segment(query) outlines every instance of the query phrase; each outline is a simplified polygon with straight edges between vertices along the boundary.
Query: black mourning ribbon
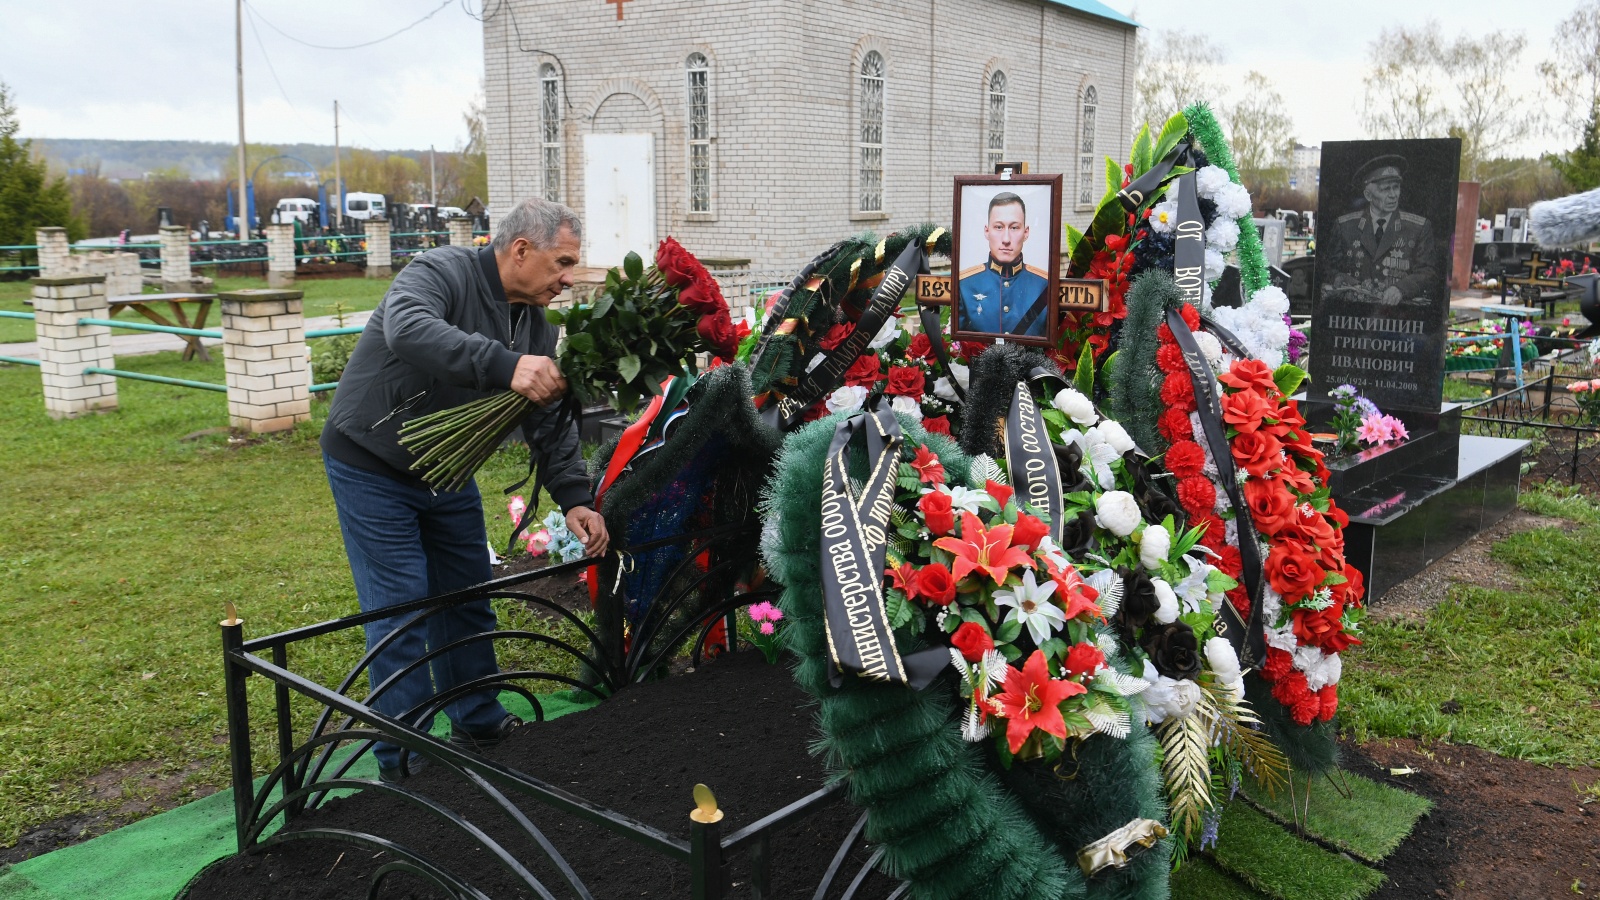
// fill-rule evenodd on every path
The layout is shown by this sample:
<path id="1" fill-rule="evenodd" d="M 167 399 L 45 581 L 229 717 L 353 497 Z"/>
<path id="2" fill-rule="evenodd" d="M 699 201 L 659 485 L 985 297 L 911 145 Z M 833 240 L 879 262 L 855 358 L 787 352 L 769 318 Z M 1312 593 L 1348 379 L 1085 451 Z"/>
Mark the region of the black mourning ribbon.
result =
<path id="1" fill-rule="evenodd" d="M 805 411 L 839 386 L 846 372 L 862 354 L 886 321 L 895 313 L 917 274 L 924 274 L 928 271 L 926 253 L 920 241 L 908 241 L 905 248 L 885 272 L 868 305 L 850 335 L 824 357 L 820 364 L 800 377 L 799 384 L 779 405 L 780 417 L 783 429 L 788 430 L 798 425 Z"/>
<path id="2" fill-rule="evenodd" d="M 941 370 L 959 400 L 965 402 L 965 391 L 958 382 L 953 372 L 951 358 L 944 339 L 942 322 L 937 308 L 922 303 L 919 307 L 919 315 L 923 332 L 929 336 L 931 346 Z"/>
<path id="3" fill-rule="evenodd" d="M 1130 213 L 1135 212 L 1163 182 L 1167 180 L 1173 168 L 1188 161 L 1190 153 L 1190 146 L 1188 142 L 1180 142 L 1175 148 L 1143 174 L 1119 191 L 1118 198 L 1125 210 Z"/>
<path id="4" fill-rule="evenodd" d="M 1258 666 L 1264 661 L 1266 649 L 1262 616 L 1262 574 L 1259 541 L 1248 506 L 1243 503 L 1215 385 L 1216 381 L 1209 364 L 1200 350 L 1187 324 L 1176 310 L 1167 310 L 1167 321 L 1189 370 L 1201 426 L 1218 473 L 1218 478 L 1234 510 L 1245 585 L 1250 602 L 1248 621 L 1242 617 L 1230 601 L 1224 601 L 1216 623 L 1217 633 L 1229 641 L 1243 665 L 1248 668 Z"/>
<path id="5" fill-rule="evenodd" d="M 1193 305 L 1197 310 L 1203 308 L 1205 282 L 1205 226 L 1198 204 L 1196 172 L 1189 172 L 1178 178 L 1177 195 L 1177 221 L 1175 226 L 1174 279 L 1185 300 Z"/>
<path id="6" fill-rule="evenodd" d="M 1005 422 L 1004 432 L 1005 457 L 1017 499 L 1025 502 L 1048 518 L 1050 537 L 1059 544 L 1062 538 L 1064 505 L 1059 465 L 1028 381 L 1018 381 Z"/>
<path id="7" fill-rule="evenodd" d="M 826 633 L 831 658 L 830 683 L 841 687 L 845 672 L 871 680 L 905 684 L 918 691 L 927 686 L 950 660 L 945 648 L 926 649 L 900 657 L 885 606 L 883 583 L 890 515 L 899 467 L 902 436 L 896 418 L 886 404 L 873 404 L 872 410 L 852 416 L 837 425 L 824 465 L 821 499 L 820 559 Z M 851 491 L 847 467 L 849 447 L 858 435 L 865 437 L 869 474 L 859 499 Z"/>

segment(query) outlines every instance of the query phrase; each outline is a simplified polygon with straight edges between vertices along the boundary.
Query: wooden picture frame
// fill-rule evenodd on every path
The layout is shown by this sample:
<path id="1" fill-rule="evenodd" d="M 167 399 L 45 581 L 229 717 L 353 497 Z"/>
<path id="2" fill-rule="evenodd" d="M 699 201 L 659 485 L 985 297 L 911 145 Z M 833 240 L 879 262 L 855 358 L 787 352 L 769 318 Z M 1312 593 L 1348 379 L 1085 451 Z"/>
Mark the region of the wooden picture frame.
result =
<path id="1" fill-rule="evenodd" d="M 999 341 L 1052 348 L 1057 341 L 1063 175 L 1006 175 L 956 176 L 954 186 L 952 250 L 952 339 L 988 343 Z"/>

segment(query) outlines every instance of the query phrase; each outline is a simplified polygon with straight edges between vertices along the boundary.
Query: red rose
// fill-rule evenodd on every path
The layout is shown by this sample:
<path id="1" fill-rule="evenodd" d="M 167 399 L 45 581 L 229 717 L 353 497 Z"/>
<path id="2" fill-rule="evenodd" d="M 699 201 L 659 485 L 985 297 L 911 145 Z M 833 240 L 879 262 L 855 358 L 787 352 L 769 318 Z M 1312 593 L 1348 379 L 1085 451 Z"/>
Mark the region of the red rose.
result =
<path id="1" fill-rule="evenodd" d="M 956 343 L 957 353 L 962 360 L 969 363 L 987 350 L 989 345 L 984 343 L 971 341 L 961 341 Z"/>
<path id="2" fill-rule="evenodd" d="M 1341 621 L 1343 604 L 1336 602 L 1327 608 L 1319 611 L 1302 608 L 1293 610 L 1293 630 L 1300 644 L 1318 647 L 1329 653 L 1342 653 L 1352 644 L 1361 643 L 1344 632 Z"/>
<path id="3" fill-rule="evenodd" d="M 1320 708 L 1318 718 L 1325 722 L 1330 720 L 1336 712 L 1338 704 L 1337 685 L 1330 684 L 1325 686 L 1317 692 Z"/>
<path id="4" fill-rule="evenodd" d="M 1263 419 L 1275 412 L 1275 407 L 1269 404 L 1258 394 L 1252 391 L 1241 391 L 1225 396 L 1221 402 L 1224 422 L 1241 433 L 1248 433 L 1257 430 L 1263 423 Z"/>
<path id="5" fill-rule="evenodd" d="M 742 319 L 735 323 L 735 336 L 737 341 L 741 342 L 751 334 L 752 330 L 749 324 Z"/>
<path id="6" fill-rule="evenodd" d="M 1282 446 L 1279 441 L 1264 430 L 1243 431 L 1231 441 L 1231 452 L 1236 462 L 1246 471 L 1257 478 L 1264 478 L 1272 471 L 1283 466 Z"/>
<path id="7" fill-rule="evenodd" d="M 879 359 L 875 354 L 863 354 L 849 368 L 845 373 L 844 384 L 848 386 L 861 386 L 871 388 L 882 376 Z"/>
<path id="8" fill-rule="evenodd" d="M 1196 401 L 1191 380 L 1188 375 L 1175 375 L 1164 378 L 1159 396 L 1162 403 L 1169 407 L 1187 412 L 1196 409 Z"/>
<path id="9" fill-rule="evenodd" d="M 1332 590 L 1336 600 L 1348 606 L 1361 607 L 1360 601 L 1364 594 L 1364 577 L 1360 571 L 1347 563 L 1343 566 L 1342 573 L 1347 580 L 1341 584 L 1333 586 Z"/>
<path id="10" fill-rule="evenodd" d="M 1287 488 L 1295 491 L 1299 494 L 1308 495 L 1314 493 L 1316 489 L 1309 474 L 1304 471 L 1297 466 L 1284 466 L 1276 471 L 1271 479 L 1279 482 Z"/>
<path id="11" fill-rule="evenodd" d="M 1049 533 L 1049 527 L 1039 519 L 1026 513 L 1020 513 L 1013 530 L 1012 543 L 1018 546 L 1025 546 L 1032 550 L 1036 550 L 1038 541 Z"/>
<path id="12" fill-rule="evenodd" d="M 1243 498 L 1257 529 L 1268 536 L 1275 535 L 1292 524 L 1296 514 L 1294 497 L 1276 481 L 1251 479 L 1243 487 Z"/>
<path id="13" fill-rule="evenodd" d="M 922 422 L 922 426 L 925 432 L 932 434 L 940 434 L 948 436 L 952 434 L 949 421 L 946 415 L 925 417 Z"/>
<path id="14" fill-rule="evenodd" d="M 946 536 L 954 527 L 954 519 L 950 494 L 935 490 L 922 496 L 918 504 L 930 531 L 936 536 Z"/>
<path id="15" fill-rule="evenodd" d="M 821 340 L 820 345 L 823 350 L 831 351 L 846 339 L 853 330 L 851 326 L 843 324 L 839 324 L 831 327 Z"/>
<path id="16" fill-rule="evenodd" d="M 1194 476 L 1180 480 L 1177 489 L 1177 498 L 1184 509 L 1193 515 L 1199 515 L 1212 512 L 1215 506 L 1217 497 L 1215 486 L 1207 479 L 1201 476 Z"/>
<path id="17" fill-rule="evenodd" d="M 1286 443 L 1292 443 L 1298 446 L 1303 444 L 1305 448 L 1310 449 L 1310 437 L 1305 427 L 1305 421 L 1298 409 L 1298 405 L 1294 400 L 1280 405 L 1273 417 L 1279 420 L 1277 425 L 1265 426 L 1273 435 Z M 1291 433 L 1295 434 L 1293 438 L 1288 437 Z"/>
<path id="18" fill-rule="evenodd" d="M 926 359 L 932 351 L 932 343 L 928 335 L 924 332 L 919 332 L 911 338 L 906 352 L 908 357 L 914 359 Z"/>
<path id="19" fill-rule="evenodd" d="M 725 307 L 713 314 L 703 316 L 697 324 L 696 329 L 713 353 L 724 359 L 732 361 L 737 348 L 737 338 L 733 324 Z"/>
<path id="20" fill-rule="evenodd" d="M 719 313 L 726 316 L 728 312 L 727 305 L 721 294 L 720 287 L 715 280 L 706 274 L 681 290 L 678 297 L 678 302 L 702 317 Z"/>
<path id="21" fill-rule="evenodd" d="M 1276 541 L 1273 546 L 1264 566 L 1265 572 L 1273 588 L 1287 600 L 1298 601 L 1316 589 L 1324 579 L 1325 572 L 1317 563 L 1309 548 L 1292 541 Z"/>
<path id="22" fill-rule="evenodd" d="M 1196 476 L 1200 474 L 1205 462 L 1204 450 L 1192 439 L 1174 442 L 1165 456 L 1165 464 L 1167 469 L 1180 479 Z"/>
<path id="23" fill-rule="evenodd" d="M 1261 673 L 1266 680 L 1273 682 L 1279 681 L 1293 670 L 1293 657 L 1291 653 L 1280 649 L 1269 647 L 1267 651 L 1267 656 L 1261 668 Z"/>
<path id="24" fill-rule="evenodd" d="M 994 642 L 982 625 L 974 622 L 963 622 L 951 636 L 950 642 L 968 662 L 978 662 L 987 651 L 994 649 Z"/>
<path id="25" fill-rule="evenodd" d="M 916 571 L 916 589 L 918 594 L 930 603 L 946 607 L 955 599 L 956 593 L 955 581 L 949 569 L 943 563 L 931 563 Z"/>
<path id="26" fill-rule="evenodd" d="M 1170 442 L 1174 442 L 1192 439 L 1194 434 L 1192 425 L 1186 411 L 1175 408 L 1166 408 L 1158 418 L 1157 426 L 1161 436 Z"/>
<path id="27" fill-rule="evenodd" d="M 655 265 L 670 286 L 681 289 L 689 286 L 704 269 L 697 259 L 684 248 L 674 239 L 670 237 L 660 242 L 656 255 Z"/>
<path id="28" fill-rule="evenodd" d="M 1088 676 L 1092 674 L 1105 664 L 1105 656 L 1093 643 L 1081 642 L 1074 645 L 1069 649 L 1064 665 L 1069 675 L 1080 676 Z"/>
<path id="29" fill-rule="evenodd" d="M 920 400 L 924 393 L 924 375 L 921 369 L 915 366 L 891 366 L 888 375 L 888 384 L 886 393 L 892 396 L 904 396 Z"/>
<path id="30" fill-rule="evenodd" d="M 1219 375 L 1218 380 L 1223 384 L 1236 389 L 1254 391 L 1266 397 L 1270 397 L 1277 393 L 1277 389 L 1272 370 L 1264 363 L 1255 359 L 1244 359 L 1233 362 L 1228 371 Z"/>
<path id="31" fill-rule="evenodd" d="M 1301 505 L 1296 507 L 1290 522 L 1280 533 L 1281 537 L 1307 544 L 1313 544 L 1325 551 L 1337 551 L 1339 543 L 1337 534 L 1324 516 L 1312 509 L 1310 515 L 1305 514 L 1308 507 Z M 1341 559 L 1339 567 L 1332 567 L 1336 572 L 1343 564 Z"/>

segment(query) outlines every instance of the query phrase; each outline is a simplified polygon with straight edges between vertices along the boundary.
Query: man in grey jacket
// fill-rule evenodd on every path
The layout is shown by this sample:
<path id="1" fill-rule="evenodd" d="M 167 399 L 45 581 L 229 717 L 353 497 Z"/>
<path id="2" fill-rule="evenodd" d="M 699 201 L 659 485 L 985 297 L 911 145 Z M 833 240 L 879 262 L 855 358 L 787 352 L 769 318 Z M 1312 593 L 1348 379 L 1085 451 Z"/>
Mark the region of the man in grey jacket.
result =
<path id="1" fill-rule="evenodd" d="M 511 388 L 541 405 L 522 425 L 532 452 L 548 451 L 543 471 L 546 486 L 590 556 L 604 554 L 608 541 L 604 520 L 594 509 L 575 425 L 557 425 L 556 402 L 568 388 L 553 358 L 557 334 L 542 310 L 570 285 L 581 245 L 581 224 L 573 211 L 561 205 L 532 198 L 519 204 L 501 221 L 489 248 L 442 247 L 418 256 L 400 273 L 367 324 L 343 374 L 320 442 L 361 609 L 367 612 L 488 581 L 491 573 L 481 497 L 475 483 L 455 493 L 431 490 L 410 468 L 416 457 L 398 443 L 399 428 L 412 419 Z M 404 720 L 432 709 L 433 698 L 499 671 L 491 642 L 480 640 L 401 673 L 428 652 L 464 637 L 495 629 L 495 616 L 488 600 L 444 609 L 391 637 L 408 616 L 380 619 L 365 626 L 367 649 L 383 645 L 370 662 L 371 704 L 387 715 Z M 502 707 L 493 691 L 481 690 L 450 697 L 443 708 L 452 724 L 452 742 L 477 751 L 497 744 L 519 721 Z M 383 780 L 395 782 L 421 767 L 422 756 L 403 758 L 400 746 L 380 742 L 375 748 Z"/>

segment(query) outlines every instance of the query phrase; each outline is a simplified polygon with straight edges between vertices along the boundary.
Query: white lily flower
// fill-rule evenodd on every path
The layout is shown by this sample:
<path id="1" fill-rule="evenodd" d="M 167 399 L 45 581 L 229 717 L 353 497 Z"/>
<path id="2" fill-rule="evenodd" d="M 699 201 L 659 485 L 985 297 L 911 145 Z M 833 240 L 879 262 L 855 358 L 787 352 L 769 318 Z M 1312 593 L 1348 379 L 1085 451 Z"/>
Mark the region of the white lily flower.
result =
<path id="1" fill-rule="evenodd" d="M 869 349 L 878 350 L 892 342 L 900 335 L 901 330 L 897 319 L 891 316 L 884 324 L 869 343 Z"/>
<path id="2" fill-rule="evenodd" d="M 1070 564 L 1070 559 L 1065 555 L 1064 551 L 1049 534 L 1040 538 L 1038 545 L 1038 552 L 1059 568 L 1064 568 Z"/>
<path id="3" fill-rule="evenodd" d="M 987 501 L 992 502 L 993 498 L 985 491 L 973 489 L 958 485 L 952 486 L 942 484 L 937 486 L 938 490 L 949 494 L 951 498 L 952 510 L 968 512 L 977 515 L 982 508 L 981 504 Z"/>
<path id="4" fill-rule="evenodd" d="M 1037 583 L 1033 570 L 1029 569 L 1024 571 L 1022 584 L 1012 588 L 1003 588 L 995 592 L 993 598 L 996 605 L 1012 607 L 1012 611 L 1006 615 L 1006 621 L 1015 621 L 1025 626 L 1036 644 L 1043 644 L 1051 635 L 1065 624 L 1064 612 L 1049 600 L 1057 587 L 1052 579 L 1042 586 Z"/>
<path id="5" fill-rule="evenodd" d="M 1182 559 L 1189 568 L 1189 575 L 1172 587 L 1180 600 L 1184 613 L 1199 612 L 1202 603 L 1209 599 L 1206 581 L 1213 567 L 1186 554 Z"/>

